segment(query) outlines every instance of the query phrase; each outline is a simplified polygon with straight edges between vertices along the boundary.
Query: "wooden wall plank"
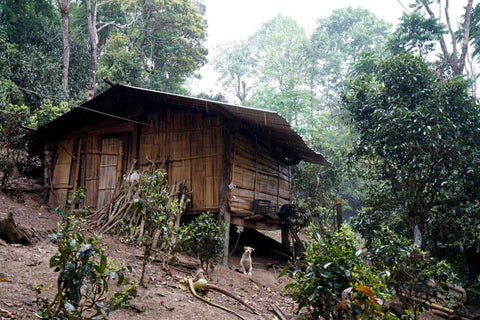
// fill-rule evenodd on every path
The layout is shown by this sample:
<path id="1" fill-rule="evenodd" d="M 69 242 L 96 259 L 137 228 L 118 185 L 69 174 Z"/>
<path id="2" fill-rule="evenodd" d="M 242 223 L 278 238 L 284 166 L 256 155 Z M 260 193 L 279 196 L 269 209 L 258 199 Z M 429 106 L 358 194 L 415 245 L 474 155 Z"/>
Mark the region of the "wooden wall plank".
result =
<path id="1" fill-rule="evenodd" d="M 64 207 L 66 199 L 68 195 L 69 187 L 73 185 L 73 180 L 70 184 L 71 169 L 74 144 L 74 138 L 70 139 L 63 139 L 58 141 L 56 153 L 57 157 L 54 166 L 52 178 L 52 188 L 49 195 L 49 205 L 56 208 L 57 206 Z M 63 186 L 69 186 L 66 188 Z"/>
<path id="2" fill-rule="evenodd" d="M 291 182 L 289 166 L 276 159 L 267 148 L 249 139 L 244 135 L 237 132 L 234 136 L 234 144 L 232 170 L 232 176 L 231 180 L 235 187 L 230 193 L 230 204 L 232 212 L 244 212 L 251 209 L 254 200 L 266 200 L 270 201 L 271 205 L 277 206 L 277 210 L 284 204 L 289 203 Z"/>
<path id="3" fill-rule="evenodd" d="M 109 202 L 114 194 L 117 186 L 119 184 L 122 171 L 123 149 L 122 140 L 115 138 L 104 138 L 101 142 L 101 152 L 114 153 L 118 155 L 102 154 L 100 158 L 99 176 L 98 185 L 98 191 L 97 208 L 101 208 Z"/>

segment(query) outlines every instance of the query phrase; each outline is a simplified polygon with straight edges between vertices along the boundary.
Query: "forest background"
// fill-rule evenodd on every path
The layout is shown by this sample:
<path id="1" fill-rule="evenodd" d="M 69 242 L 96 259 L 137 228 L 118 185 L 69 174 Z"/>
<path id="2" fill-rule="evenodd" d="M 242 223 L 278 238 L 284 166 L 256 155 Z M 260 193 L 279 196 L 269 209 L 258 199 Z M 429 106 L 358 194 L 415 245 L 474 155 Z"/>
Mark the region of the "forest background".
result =
<path id="1" fill-rule="evenodd" d="M 312 148 L 324 154 L 335 165 L 329 169 L 302 163 L 293 168 L 295 198 L 297 203 L 307 209 L 312 219 L 331 231 L 335 228 L 332 208 L 338 198 L 345 206 L 345 219 L 368 242 L 374 242 L 382 228 L 388 227 L 397 234 L 413 240 L 415 232 L 420 246 L 434 256 L 448 261 L 473 298 L 480 294 L 480 273 L 480 121 L 477 95 L 478 61 L 480 50 L 480 4 L 465 0 L 455 2 L 419 0 L 410 1 L 408 12 L 403 14 L 399 24 L 394 26 L 365 9 L 351 7 L 334 10 L 329 16 L 319 19 L 311 34 L 295 20 L 285 15 L 278 15 L 267 21 L 248 38 L 230 43 L 220 48 L 216 56 L 210 58 L 205 43 L 208 38 L 208 22 L 204 18 L 206 7 L 200 0 L 77 0 L 0 0 L 0 168 L 3 173 L 2 190 L 7 187 L 9 175 L 17 168 L 26 172 L 38 167 L 38 162 L 26 155 L 24 138 L 26 130 L 38 127 L 108 88 L 104 80 L 180 94 L 191 94 L 186 84 L 210 60 L 218 73 L 222 91 L 199 93 L 198 97 L 222 101 L 236 97 L 230 102 L 275 111 L 282 115 Z M 450 17 L 451 6 L 462 12 L 460 16 Z"/>

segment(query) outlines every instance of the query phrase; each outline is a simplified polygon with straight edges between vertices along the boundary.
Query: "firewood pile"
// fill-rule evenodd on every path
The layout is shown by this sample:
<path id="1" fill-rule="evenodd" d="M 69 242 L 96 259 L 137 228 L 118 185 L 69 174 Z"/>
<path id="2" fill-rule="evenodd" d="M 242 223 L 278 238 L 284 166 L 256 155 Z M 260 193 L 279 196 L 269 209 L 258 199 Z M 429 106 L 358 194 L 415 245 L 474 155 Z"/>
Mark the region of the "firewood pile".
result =
<path id="1" fill-rule="evenodd" d="M 158 169 L 154 168 L 154 164 L 151 164 L 150 168 L 140 171 L 132 168 L 128 174 L 124 176 L 122 183 L 118 190 L 112 198 L 111 201 L 88 217 L 88 225 L 100 233 L 105 233 L 110 232 L 116 234 L 120 234 L 133 242 L 140 242 L 144 235 L 144 227 L 145 223 L 140 211 L 134 208 L 134 202 L 141 196 L 143 191 L 139 184 L 142 175 L 150 173 L 154 170 L 163 170 L 162 168 Z M 175 227 L 179 225 L 180 219 L 186 208 L 189 201 L 189 192 L 184 182 L 180 183 L 169 184 L 166 175 L 161 184 L 157 187 L 159 192 L 162 190 L 168 190 L 171 203 L 178 199 L 179 206 L 176 214 Z"/>

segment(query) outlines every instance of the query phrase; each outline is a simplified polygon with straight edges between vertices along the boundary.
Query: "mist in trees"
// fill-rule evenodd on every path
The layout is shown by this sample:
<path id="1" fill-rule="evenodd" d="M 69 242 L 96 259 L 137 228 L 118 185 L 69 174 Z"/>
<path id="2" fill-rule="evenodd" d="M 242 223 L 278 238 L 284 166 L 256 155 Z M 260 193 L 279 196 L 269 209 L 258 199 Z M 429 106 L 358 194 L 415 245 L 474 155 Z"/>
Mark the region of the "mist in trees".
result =
<path id="1" fill-rule="evenodd" d="M 335 164 L 333 168 L 321 168 L 302 163 L 293 168 L 293 191 L 297 202 L 306 206 L 328 226 L 333 219 L 332 206 L 337 198 L 342 198 L 348 212 L 356 216 L 352 222 L 367 240 L 374 236 L 374 231 L 387 225 L 401 235 L 412 238 L 414 227 L 419 228 L 423 239 L 422 246 L 435 256 L 456 262 L 457 270 L 469 286 L 476 286 L 480 270 L 475 266 L 480 240 L 478 229 L 480 187 L 479 182 L 479 112 L 476 96 L 479 5 L 473 6 L 471 0 L 464 0 L 462 16 L 452 16 L 450 1 L 412 1 L 409 10 L 395 27 L 377 18 L 370 11 L 360 8 L 335 9 L 329 17 L 319 19 L 310 37 L 298 23 L 285 16 L 278 16 L 266 22 L 249 38 L 223 47 L 216 61 L 216 67 L 225 90 L 235 96 L 240 103 L 275 111 L 283 115 L 314 149 L 323 153 Z"/>

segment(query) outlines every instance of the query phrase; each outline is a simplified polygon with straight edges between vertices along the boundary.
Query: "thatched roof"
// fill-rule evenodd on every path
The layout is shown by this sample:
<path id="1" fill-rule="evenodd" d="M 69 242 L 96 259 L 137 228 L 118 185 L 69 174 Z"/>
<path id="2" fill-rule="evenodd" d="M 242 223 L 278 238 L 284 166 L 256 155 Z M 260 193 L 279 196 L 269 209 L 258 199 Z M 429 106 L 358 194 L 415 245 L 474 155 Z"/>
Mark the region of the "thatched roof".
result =
<path id="1" fill-rule="evenodd" d="M 40 128 L 34 137 L 34 141 L 39 142 L 49 138 L 56 137 L 76 129 L 83 128 L 97 120 L 108 117 L 118 118 L 127 121 L 134 121 L 148 109 L 157 108 L 168 105 L 179 109 L 190 110 L 210 114 L 218 114 L 230 120 L 237 121 L 244 125 L 261 137 L 268 135 L 271 141 L 280 146 L 291 163 L 297 163 L 302 160 L 312 163 L 329 166 L 332 164 L 322 155 L 309 148 L 303 140 L 290 126 L 284 118 L 275 112 L 185 96 L 117 84 L 101 94 L 68 112 Z"/>

